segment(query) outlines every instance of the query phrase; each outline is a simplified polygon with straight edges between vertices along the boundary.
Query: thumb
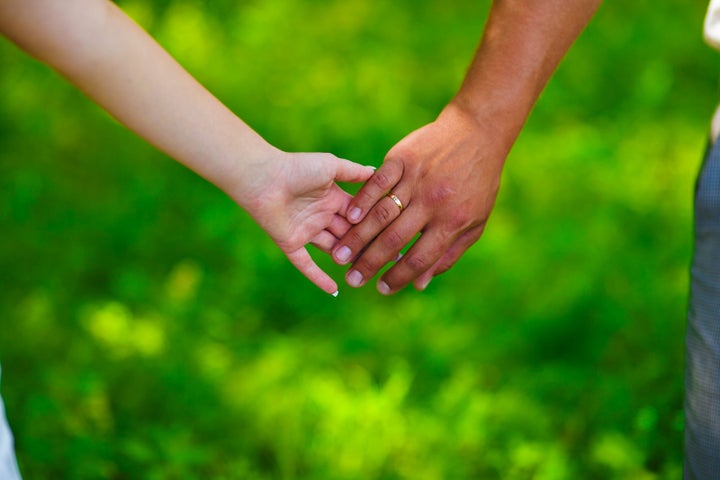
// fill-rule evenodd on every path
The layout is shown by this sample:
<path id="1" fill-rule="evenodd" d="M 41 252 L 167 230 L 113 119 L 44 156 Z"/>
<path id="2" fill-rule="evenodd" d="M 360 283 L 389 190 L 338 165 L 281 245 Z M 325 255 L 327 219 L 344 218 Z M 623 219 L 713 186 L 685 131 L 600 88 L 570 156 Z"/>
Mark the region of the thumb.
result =
<path id="1" fill-rule="evenodd" d="M 342 182 L 365 182 L 371 177 L 375 170 L 375 167 L 361 165 L 348 160 L 335 157 L 335 180 Z"/>

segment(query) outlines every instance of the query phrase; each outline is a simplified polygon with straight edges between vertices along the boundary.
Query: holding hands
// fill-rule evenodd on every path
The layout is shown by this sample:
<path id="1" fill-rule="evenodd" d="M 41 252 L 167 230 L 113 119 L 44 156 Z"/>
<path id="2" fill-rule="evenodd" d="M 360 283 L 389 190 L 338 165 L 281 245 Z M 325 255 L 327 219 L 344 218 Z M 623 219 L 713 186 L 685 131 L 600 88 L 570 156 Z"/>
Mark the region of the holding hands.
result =
<path id="1" fill-rule="evenodd" d="M 314 263 L 305 246 L 309 243 L 332 255 L 338 264 L 352 263 L 345 280 L 354 288 L 366 284 L 385 264 L 398 260 L 377 282 L 379 292 L 390 295 L 411 283 L 422 291 L 434 276 L 448 270 L 481 235 L 497 195 L 503 163 L 531 108 L 560 59 L 590 17 L 600 0 L 498 0 L 493 2 L 483 39 L 459 93 L 433 122 L 409 134 L 390 150 L 377 172 L 326 153 L 285 153 L 270 145 L 191 77 L 165 50 L 109 0 L 1 0 L 0 5 L 0 32 L 35 57 L 51 66 L 122 123 L 161 150 L 219 187 L 250 213 L 300 271 L 325 292 L 336 294 L 338 285 Z M 354 200 L 334 182 L 366 182 Z M 398 255 L 417 238 L 404 257 Z"/>
<path id="2" fill-rule="evenodd" d="M 327 153 L 287 153 L 278 151 L 254 171 L 252 184 L 246 181 L 230 182 L 233 186 L 240 186 L 239 190 L 229 189 L 229 194 L 239 205 L 243 206 L 286 255 L 292 264 L 318 287 L 328 293 L 336 295 L 338 290 L 336 282 L 315 263 L 305 247 L 309 243 L 329 254 L 338 241 L 352 227 L 345 217 L 351 197 L 334 182 L 364 182 L 372 175 L 374 168 L 359 165 Z"/>
<path id="3" fill-rule="evenodd" d="M 354 287 L 362 286 L 386 264 L 398 258 L 400 251 L 420 233 L 417 240 L 402 258 L 380 278 L 376 286 L 381 294 L 391 294 L 411 283 L 422 291 L 434 276 L 447 271 L 481 235 L 494 203 L 498 189 L 503 161 L 507 152 L 487 135 L 487 130 L 471 114 L 452 103 L 441 114 L 437 120 L 409 134 L 389 151 L 383 164 L 350 203 L 348 217 L 355 225 L 342 238 L 333 251 L 334 259 L 341 264 L 354 261 L 346 276 L 347 283 Z"/>

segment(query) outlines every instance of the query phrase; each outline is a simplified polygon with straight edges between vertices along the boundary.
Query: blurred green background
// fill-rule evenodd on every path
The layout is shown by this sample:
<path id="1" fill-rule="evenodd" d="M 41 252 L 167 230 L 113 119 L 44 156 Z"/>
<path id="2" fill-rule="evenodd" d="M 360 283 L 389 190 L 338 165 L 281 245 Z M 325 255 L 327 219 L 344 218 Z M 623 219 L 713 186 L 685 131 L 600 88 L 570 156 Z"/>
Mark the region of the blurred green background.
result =
<path id="1" fill-rule="evenodd" d="M 510 156 L 496 208 L 484 236 L 449 273 L 434 280 L 424 294 L 409 290 L 384 299 L 370 286 L 357 290 L 343 287 L 337 300 L 322 293 L 295 271 L 262 231 L 222 193 L 132 135 L 45 67 L 0 40 L 0 355 L 4 395 L 22 469 L 29 478 L 270 479 L 668 479 L 680 477 L 682 442 L 683 341 L 692 232 L 692 191 L 716 97 L 718 56 L 702 43 L 701 28 L 706 2 L 634 0 L 604 4 L 550 83 Z M 408 132 L 432 120 L 458 87 L 480 35 L 490 1 L 230 0 L 131 0 L 118 2 L 215 94 L 272 143 L 288 151 L 327 151 L 368 164 L 381 164 L 385 152 Z M 316 255 L 337 280 L 345 270 Z"/>

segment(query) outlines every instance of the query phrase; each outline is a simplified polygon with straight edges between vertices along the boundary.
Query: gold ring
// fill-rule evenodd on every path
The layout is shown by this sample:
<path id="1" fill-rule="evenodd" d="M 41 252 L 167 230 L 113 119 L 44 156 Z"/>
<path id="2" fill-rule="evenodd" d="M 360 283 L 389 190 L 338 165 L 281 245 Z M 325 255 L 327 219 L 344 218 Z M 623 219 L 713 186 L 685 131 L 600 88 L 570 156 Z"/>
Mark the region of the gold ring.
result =
<path id="1" fill-rule="evenodd" d="M 401 201 L 396 195 L 392 193 L 388 193 L 387 196 L 396 204 L 400 211 L 401 212 L 403 211 L 404 207 Z"/>

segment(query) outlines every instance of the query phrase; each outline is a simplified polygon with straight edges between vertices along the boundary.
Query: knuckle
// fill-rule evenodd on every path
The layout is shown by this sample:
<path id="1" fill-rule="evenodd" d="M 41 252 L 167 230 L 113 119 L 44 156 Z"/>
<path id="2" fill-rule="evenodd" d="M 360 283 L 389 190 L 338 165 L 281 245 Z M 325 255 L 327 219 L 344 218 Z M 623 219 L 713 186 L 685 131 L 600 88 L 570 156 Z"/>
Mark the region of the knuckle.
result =
<path id="1" fill-rule="evenodd" d="M 408 148 L 402 145 L 397 145 L 390 150 L 387 155 L 384 161 L 384 165 L 393 166 L 397 164 L 401 169 L 403 164 L 404 165 L 412 163 L 415 156 L 415 152 L 412 148 Z"/>
<path id="2" fill-rule="evenodd" d="M 351 203 L 359 206 L 371 206 L 376 200 L 377 193 L 374 192 L 369 189 L 362 188 L 356 195 Z M 374 181 L 372 176 L 370 181 Z"/>
<path id="3" fill-rule="evenodd" d="M 467 229 L 472 222 L 472 217 L 463 211 L 454 211 L 445 216 L 445 220 L 446 230 L 454 232 L 463 231 Z"/>
<path id="4" fill-rule="evenodd" d="M 405 161 L 402 156 L 394 155 L 388 155 L 380 168 L 375 173 L 370 180 L 375 186 L 384 191 L 388 190 L 396 184 L 401 178 L 403 174 Z"/>
<path id="5" fill-rule="evenodd" d="M 367 242 L 367 241 L 362 233 L 359 229 L 351 229 L 347 234 L 347 244 L 351 249 L 352 251 L 356 251 L 358 246 L 363 247 Z"/>
<path id="6" fill-rule="evenodd" d="M 383 247 L 387 250 L 385 251 L 396 252 L 400 251 L 404 245 L 404 241 L 402 237 L 397 232 L 393 230 L 389 230 L 381 237 L 383 245 Z"/>
<path id="7" fill-rule="evenodd" d="M 449 200 L 453 198 L 456 194 L 456 190 L 453 188 L 446 185 L 441 184 L 437 184 L 430 187 L 427 195 L 427 199 L 430 205 L 440 205 L 444 204 Z"/>
<path id="8" fill-rule="evenodd" d="M 473 206 L 467 203 L 449 208 L 445 208 L 441 217 L 440 222 L 441 227 L 446 235 L 455 235 L 459 233 L 464 237 L 473 232 L 479 230 L 478 238 L 481 234 L 487 219 L 482 217 L 482 214 L 477 212 Z"/>
<path id="9" fill-rule="evenodd" d="M 373 209 L 373 214 L 375 218 L 378 223 L 383 225 L 387 223 L 392 219 L 390 210 L 384 205 L 379 204 Z"/>
<path id="10" fill-rule="evenodd" d="M 409 255 L 404 258 L 406 266 L 414 273 L 421 273 L 425 271 L 430 267 L 429 263 L 425 257 L 421 255 L 415 254 L 413 255 Z"/>
<path id="11" fill-rule="evenodd" d="M 371 181 L 379 190 L 383 191 L 387 190 L 394 185 L 389 175 L 383 171 L 379 170 L 371 177 Z"/>

